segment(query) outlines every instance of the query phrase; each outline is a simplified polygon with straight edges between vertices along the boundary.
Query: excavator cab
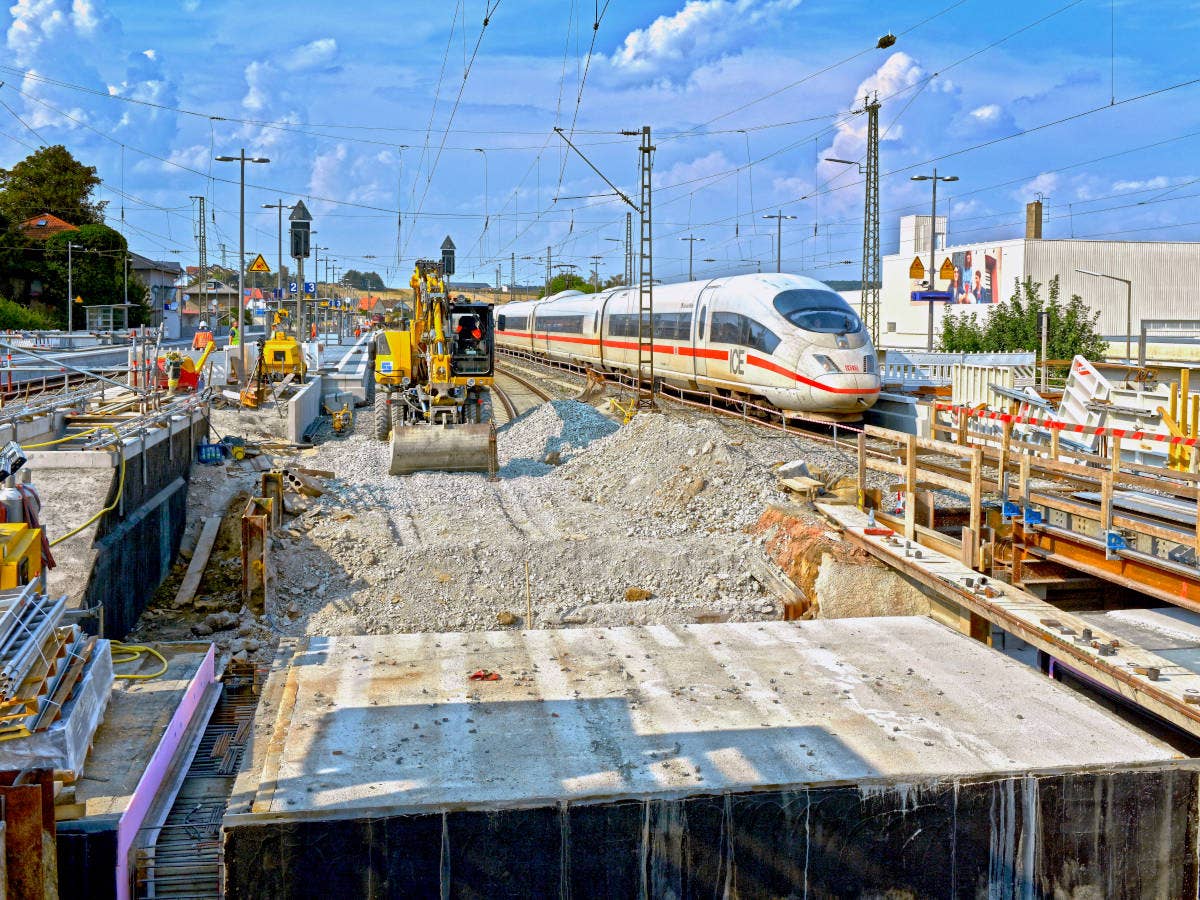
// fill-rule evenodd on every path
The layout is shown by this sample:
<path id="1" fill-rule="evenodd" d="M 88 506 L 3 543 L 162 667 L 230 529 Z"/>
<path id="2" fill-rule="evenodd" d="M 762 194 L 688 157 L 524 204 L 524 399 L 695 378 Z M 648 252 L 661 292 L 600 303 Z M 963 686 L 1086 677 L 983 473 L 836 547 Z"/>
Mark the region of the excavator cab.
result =
<path id="1" fill-rule="evenodd" d="M 450 316 L 452 340 L 452 355 L 451 362 L 452 374 L 457 377 L 484 377 L 493 375 L 494 355 L 492 305 L 483 303 L 457 302 L 450 305 Z"/>

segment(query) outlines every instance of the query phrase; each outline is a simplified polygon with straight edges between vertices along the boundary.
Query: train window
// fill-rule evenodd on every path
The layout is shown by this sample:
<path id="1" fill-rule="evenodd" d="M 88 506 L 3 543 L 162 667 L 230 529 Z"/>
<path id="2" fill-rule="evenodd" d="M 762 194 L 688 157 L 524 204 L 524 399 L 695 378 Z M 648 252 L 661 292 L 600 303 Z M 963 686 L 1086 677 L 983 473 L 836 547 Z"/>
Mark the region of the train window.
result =
<path id="1" fill-rule="evenodd" d="M 794 289 L 781 292 L 774 299 L 774 307 L 789 323 L 803 330 L 820 333 L 843 334 L 858 332 L 862 329 L 862 322 L 842 297 L 830 290 L 812 289 Z"/>
<path id="2" fill-rule="evenodd" d="M 714 312 L 711 323 L 710 342 L 734 344 L 740 344 L 741 321 L 743 317 L 737 313 Z"/>
<path id="3" fill-rule="evenodd" d="M 583 315 L 569 315 L 543 316 L 539 315 L 536 319 L 536 329 L 552 333 L 569 333 L 578 334 L 582 333 L 583 321 Z"/>
<path id="4" fill-rule="evenodd" d="M 638 322 L 639 316 L 635 314 L 613 314 L 608 317 L 607 327 L 609 336 L 616 337 L 638 337 Z M 659 317 L 657 314 L 654 318 L 656 336 L 662 336 L 657 334 Z M 645 322 L 647 335 L 649 332 L 649 317 Z"/>
<path id="5" fill-rule="evenodd" d="M 697 340 L 704 340 L 704 335 L 705 319 L 706 307 L 702 307 L 698 318 L 697 329 Z"/>
<path id="6" fill-rule="evenodd" d="M 656 339 L 675 340 L 685 341 L 689 339 L 691 328 L 691 313 L 687 312 L 677 313 L 658 313 L 654 315 L 654 335 Z"/>
<path id="7" fill-rule="evenodd" d="M 780 343 L 780 338 L 764 325 L 747 317 L 743 317 L 746 324 L 746 333 L 741 343 L 748 347 L 759 350 L 767 354 L 773 353 Z"/>
<path id="8" fill-rule="evenodd" d="M 780 338 L 764 325 L 742 314 L 726 312 L 714 312 L 712 319 L 710 341 L 744 346 L 770 354 L 779 346 Z"/>
<path id="9" fill-rule="evenodd" d="M 499 321 L 499 330 L 524 331 L 527 325 L 528 317 L 523 316 L 519 317 L 508 315 L 501 317 Z"/>
<path id="10" fill-rule="evenodd" d="M 504 314 L 500 314 L 497 320 L 497 324 L 498 330 L 503 331 L 506 327 L 506 317 Z"/>
<path id="11" fill-rule="evenodd" d="M 593 333 L 597 332 L 599 325 L 599 310 L 596 310 L 594 315 L 593 326 Z"/>

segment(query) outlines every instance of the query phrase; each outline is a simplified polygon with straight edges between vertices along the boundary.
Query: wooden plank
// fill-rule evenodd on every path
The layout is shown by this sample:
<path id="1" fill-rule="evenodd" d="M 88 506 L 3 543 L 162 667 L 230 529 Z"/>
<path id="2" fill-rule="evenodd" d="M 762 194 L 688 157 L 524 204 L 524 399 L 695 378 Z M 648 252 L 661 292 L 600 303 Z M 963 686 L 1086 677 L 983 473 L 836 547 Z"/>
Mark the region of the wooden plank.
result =
<path id="1" fill-rule="evenodd" d="M 973 568 L 978 564 L 978 543 L 982 533 L 982 496 L 983 492 L 982 463 L 982 450 L 975 448 L 971 463 L 971 468 L 969 522 L 969 535 L 964 531 L 964 544 L 968 543 L 969 536 L 969 547 L 964 547 L 963 558 L 967 560 Z"/>
<path id="2" fill-rule="evenodd" d="M 205 517 L 199 538 L 183 580 L 173 602 L 174 608 L 180 608 L 191 602 L 198 589 L 217 537 L 222 519 L 218 516 Z"/>
<path id="3" fill-rule="evenodd" d="M 928 590 L 996 624 L 1030 644 L 1081 671 L 1120 696 L 1171 721 L 1192 734 L 1200 737 L 1200 707 L 1187 702 L 1191 691 L 1200 690 L 1200 675 L 1186 670 L 1171 661 L 1122 639 L 1115 656 L 1100 656 L 1099 645 L 1111 643 L 1115 638 L 1090 624 L 1006 583 L 990 581 L 991 597 L 965 587 L 965 578 L 978 575 L 948 556 L 931 551 L 921 559 L 903 556 L 903 549 L 890 546 L 887 538 L 868 536 L 863 531 L 866 516 L 850 507 L 817 503 L 818 510 L 842 527 L 843 535 L 885 563 L 918 581 Z M 1143 672 L 1152 667 L 1171 675 L 1153 682 Z M 1085 644 L 1076 640 L 1086 626 L 1093 632 L 1093 641 Z"/>
<path id="4" fill-rule="evenodd" d="M 904 531 L 905 537 L 911 540 L 915 538 L 916 512 L 916 504 L 915 495 L 917 487 L 916 469 L 917 457 L 915 436 L 907 435 L 906 440 L 905 463 L 905 488 Z"/>

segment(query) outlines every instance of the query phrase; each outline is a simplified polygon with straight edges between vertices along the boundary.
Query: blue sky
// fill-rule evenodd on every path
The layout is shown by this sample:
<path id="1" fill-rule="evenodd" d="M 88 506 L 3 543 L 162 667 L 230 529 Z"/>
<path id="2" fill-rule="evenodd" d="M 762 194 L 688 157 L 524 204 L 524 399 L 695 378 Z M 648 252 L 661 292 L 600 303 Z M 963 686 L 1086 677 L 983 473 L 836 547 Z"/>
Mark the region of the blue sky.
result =
<path id="1" fill-rule="evenodd" d="M 1024 203 L 1040 191 L 1047 199 L 1047 235 L 1197 241 L 1200 216 L 1192 211 L 1200 191 L 1200 84 L 1135 98 L 1200 76 L 1192 48 L 1200 35 L 1197 4 L 1106 0 L 940 0 L 883 4 L 842 0 L 609 0 L 588 59 L 597 0 L 467 0 L 246 4 L 221 0 L 16 0 L 4 25 L 7 52 L 0 68 L 0 165 L 10 165 L 41 143 L 64 143 L 79 159 L 99 167 L 111 223 L 124 228 L 134 250 L 156 257 L 195 263 L 193 195 L 205 195 L 216 215 L 209 228 L 210 259 L 237 255 L 237 168 L 210 160 L 241 148 L 273 162 L 247 168 L 247 249 L 275 258 L 276 215 L 261 204 L 303 197 L 315 217 L 316 241 L 345 268 L 373 268 L 404 284 L 414 257 L 434 254 L 447 233 L 459 245 L 459 279 L 493 280 L 498 260 L 506 282 L 514 252 L 519 282 L 540 282 L 546 253 L 586 270 L 597 253 L 602 275 L 621 271 L 624 208 L 584 163 L 567 153 L 552 127 L 574 128 L 576 144 L 625 192 L 636 194 L 637 140 L 616 133 L 650 124 L 655 133 L 655 275 L 668 281 L 687 276 L 687 234 L 696 235 L 696 277 L 774 267 L 774 225 L 760 217 L 778 208 L 798 219 L 784 223 L 783 268 L 826 278 L 858 277 L 863 189 L 856 169 L 818 160 L 862 157 L 865 118 L 856 112 L 867 89 L 881 98 L 883 252 L 895 252 L 898 216 L 928 210 L 928 187 L 908 178 L 933 166 L 961 180 L 944 188 L 952 239 L 987 241 L 1021 234 Z M 900 39 L 888 50 L 873 49 L 878 36 L 892 30 Z"/>

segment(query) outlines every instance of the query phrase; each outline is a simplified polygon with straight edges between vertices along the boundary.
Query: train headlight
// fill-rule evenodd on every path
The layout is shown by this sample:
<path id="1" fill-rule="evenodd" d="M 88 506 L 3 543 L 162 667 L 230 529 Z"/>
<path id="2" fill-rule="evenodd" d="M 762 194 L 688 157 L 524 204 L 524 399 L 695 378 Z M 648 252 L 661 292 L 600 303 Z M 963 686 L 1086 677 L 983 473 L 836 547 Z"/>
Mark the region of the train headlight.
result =
<path id="1" fill-rule="evenodd" d="M 825 373 L 834 374 L 841 371 L 834 361 L 829 356 L 822 354 L 814 354 L 813 358 L 816 363 L 823 368 Z"/>
<path id="2" fill-rule="evenodd" d="M 474 387 L 476 384 L 476 380 L 473 378 L 468 378 L 466 383 L 468 387 Z"/>

